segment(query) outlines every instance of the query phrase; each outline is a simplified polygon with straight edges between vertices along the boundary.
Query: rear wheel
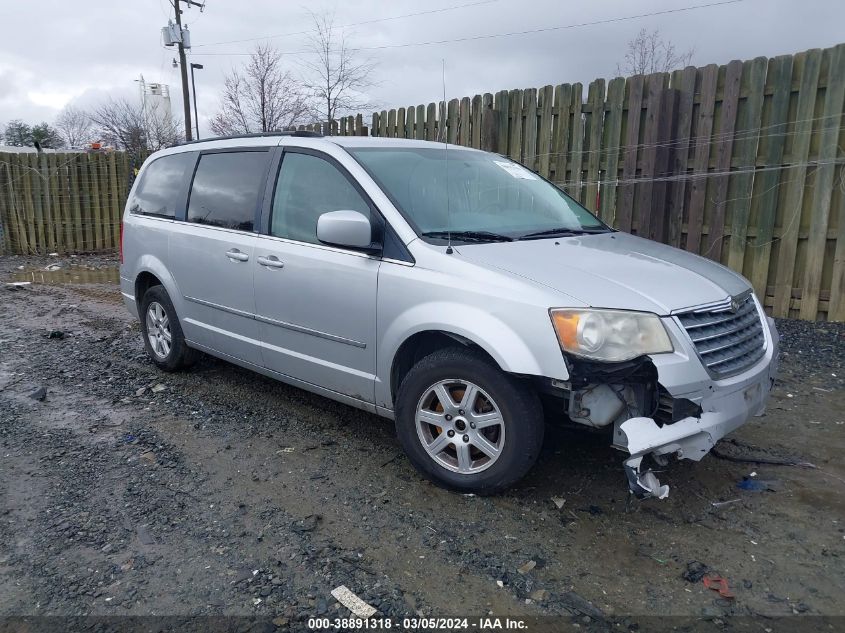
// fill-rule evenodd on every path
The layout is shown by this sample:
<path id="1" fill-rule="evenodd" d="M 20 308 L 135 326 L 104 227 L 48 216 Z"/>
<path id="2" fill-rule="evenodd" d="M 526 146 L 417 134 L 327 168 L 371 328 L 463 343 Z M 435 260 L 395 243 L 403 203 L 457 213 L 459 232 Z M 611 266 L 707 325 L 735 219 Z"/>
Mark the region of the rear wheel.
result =
<path id="1" fill-rule="evenodd" d="M 173 371 L 190 366 L 196 360 L 196 352 L 186 344 L 176 312 L 168 295 L 163 286 L 157 285 L 149 289 L 142 297 L 140 314 L 141 327 L 145 348 L 152 361 L 162 370 Z"/>
<path id="2" fill-rule="evenodd" d="M 533 465 L 540 451 L 544 432 L 542 411 L 538 398 L 523 382 L 503 372 L 480 353 L 467 349 L 450 348 L 437 351 L 419 361 L 409 372 L 401 384 L 397 398 L 396 423 L 398 437 L 414 466 L 437 484 L 455 490 L 488 494 L 498 492 L 520 479 Z"/>

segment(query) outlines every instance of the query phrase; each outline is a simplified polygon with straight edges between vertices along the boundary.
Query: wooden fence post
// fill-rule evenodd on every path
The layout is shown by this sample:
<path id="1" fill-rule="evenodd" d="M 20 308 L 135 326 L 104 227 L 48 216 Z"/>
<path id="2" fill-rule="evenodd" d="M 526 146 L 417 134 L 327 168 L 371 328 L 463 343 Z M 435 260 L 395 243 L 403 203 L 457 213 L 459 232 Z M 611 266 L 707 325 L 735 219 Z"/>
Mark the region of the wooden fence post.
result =
<path id="1" fill-rule="evenodd" d="M 680 249 L 682 241 L 684 213 L 686 198 L 686 178 L 689 160 L 690 136 L 692 132 L 692 125 L 694 106 L 696 75 L 696 67 L 688 67 L 672 74 L 670 85 L 679 92 L 671 160 L 670 173 L 674 178 L 670 187 L 670 198 L 667 203 L 668 223 L 668 243 Z"/>
<path id="2" fill-rule="evenodd" d="M 458 110 L 457 135 L 457 143 L 467 147 L 471 146 L 471 100 L 467 97 L 460 99 Z"/>
<path id="3" fill-rule="evenodd" d="M 825 256 L 834 180 L 837 168 L 836 162 L 845 94 L 845 44 L 841 44 L 832 49 L 828 66 L 827 84 L 819 133 L 818 165 L 815 174 L 806 261 L 802 291 L 800 319 L 813 320 L 817 318 L 820 293 Z M 831 293 L 843 294 L 843 286 L 832 285 Z M 840 234 L 842 230 L 841 223 L 845 221 L 845 217 L 840 217 Z"/>
<path id="4" fill-rule="evenodd" d="M 521 90 L 511 90 L 509 93 L 509 109 L 510 121 L 509 130 L 510 134 L 508 154 L 511 159 L 517 162 L 521 162 L 523 154 L 522 138 L 523 124 L 523 102 Z"/>
<path id="5" fill-rule="evenodd" d="M 0 159 L 0 232 L 2 232 L 2 244 L 0 244 L 0 253 L 5 254 L 13 254 L 12 233 L 12 214 L 10 205 L 8 203 L 8 194 L 11 190 L 11 183 L 9 182 L 7 165 Z"/>
<path id="6" fill-rule="evenodd" d="M 709 168 L 712 129 L 716 98 L 716 92 L 718 76 L 718 65 L 709 65 L 700 70 L 699 106 L 694 147 L 694 157 L 692 183 L 688 211 L 688 224 L 686 249 L 694 253 L 699 253 L 703 229 L 705 200 L 708 180 L 706 175 Z"/>
<path id="7" fill-rule="evenodd" d="M 545 178 L 549 178 L 551 173 L 551 151 L 553 124 L 554 90 L 553 86 L 547 85 L 540 89 L 538 93 L 538 101 L 537 105 L 539 116 L 537 138 L 537 171 Z"/>
<path id="8" fill-rule="evenodd" d="M 584 189 L 584 197 L 583 202 L 588 209 L 595 212 L 598 208 L 602 132 L 604 120 L 605 80 L 599 79 L 592 82 L 588 89 L 588 102 L 589 110 L 585 117 L 585 134 L 587 150 L 586 159 L 586 183 Z"/>
<path id="9" fill-rule="evenodd" d="M 497 93 L 494 98 L 494 109 L 496 113 L 497 129 L 495 135 L 496 143 L 491 150 L 503 155 L 508 155 L 510 108 L 509 110 L 510 100 L 509 93 L 506 89 Z"/>
<path id="10" fill-rule="evenodd" d="M 789 316 L 792 305 L 792 294 L 802 207 L 807 183 L 807 164 L 809 155 L 822 55 L 822 51 L 817 48 L 797 56 L 803 63 L 797 66 L 801 73 L 794 134 L 793 138 L 791 167 L 787 171 L 787 187 L 783 205 L 784 215 L 778 251 L 778 260 L 773 315 L 785 318 Z"/>
<path id="11" fill-rule="evenodd" d="M 606 166 L 599 194 L 600 196 L 599 213 L 601 220 L 614 226 L 619 174 L 619 164 L 625 89 L 625 78 L 617 77 L 609 82 L 607 90 L 607 111 L 603 128 L 603 134 L 601 144 L 601 154 Z"/>
<path id="12" fill-rule="evenodd" d="M 640 74 L 627 79 L 626 91 L 627 115 L 625 141 L 623 155 L 622 183 L 619 188 L 619 203 L 616 213 L 616 226 L 619 230 L 630 232 L 632 228 L 635 186 L 634 181 L 636 174 L 640 124 L 644 83 L 644 77 Z"/>
<path id="13" fill-rule="evenodd" d="M 493 152 L 497 150 L 498 144 L 498 126 L 497 113 L 493 107 L 493 95 L 489 93 L 485 93 L 482 98 L 482 106 L 480 132 L 480 148 L 483 150 Z"/>
<path id="14" fill-rule="evenodd" d="M 480 95 L 475 95 L 472 99 L 470 108 L 471 108 L 470 118 L 471 136 L 470 144 L 472 148 L 481 149 L 482 124 L 484 109 L 484 96 Z"/>
<path id="15" fill-rule="evenodd" d="M 523 129 L 522 134 L 523 150 L 522 163 L 532 171 L 536 171 L 538 122 L 537 119 L 537 89 L 527 89 L 523 91 L 523 103 L 522 107 L 524 115 Z"/>
<path id="16" fill-rule="evenodd" d="M 713 198 L 714 208 L 708 223 L 709 229 L 705 255 L 716 261 L 720 261 L 725 232 L 725 223 L 728 186 L 737 114 L 742 68 L 742 62 L 734 60 L 727 65 L 720 117 L 719 138 L 716 149 L 716 155 Z"/>
<path id="17" fill-rule="evenodd" d="M 652 217 L 649 231 L 647 236 L 651 239 L 666 243 L 669 236 L 670 184 L 667 180 L 670 176 L 673 151 L 672 142 L 676 137 L 677 112 L 680 96 L 679 91 L 671 88 L 661 90 L 660 95 L 657 128 L 657 145 L 653 165 L 655 177 L 651 198 Z"/>
<path id="18" fill-rule="evenodd" d="M 735 151 L 738 173 L 734 177 L 734 186 L 732 190 L 731 199 L 727 206 L 731 220 L 731 232 L 728 244 L 728 266 L 737 271 L 743 270 L 745 256 L 758 149 L 763 108 L 767 63 L 767 58 L 759 57 L 752 61 L 743 63 L 743 80 L 740 89 L 747 94 L 740 126 L 736 133 Z"/>

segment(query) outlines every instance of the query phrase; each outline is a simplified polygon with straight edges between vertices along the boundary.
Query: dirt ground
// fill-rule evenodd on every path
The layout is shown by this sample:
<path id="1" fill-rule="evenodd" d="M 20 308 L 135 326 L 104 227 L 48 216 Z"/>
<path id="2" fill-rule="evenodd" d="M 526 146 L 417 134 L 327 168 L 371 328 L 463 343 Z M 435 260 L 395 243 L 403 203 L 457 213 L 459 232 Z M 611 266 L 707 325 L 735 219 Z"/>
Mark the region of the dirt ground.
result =
<path id="1" fill-rule="evenodd" d="M 541 459 L 525 480 L 504 495 L 487 498 L 448 493 L 424 481 L 403 457 L 390 422 L 207 357 L 187 373 L 163 374 L 146 360 L 137 324 L 120 301 L 114 257 L 0 258 L 0 281 L 35 281 L 14 291 L 0 282 L 0 615 L 260 615 L 281 628 L 302 626 L 308 617 L 350 615 L 329 593 L 344 584 L 382 614 L 563 616 L 574 625 L 608 624 L 613 630 L 636 630 L 640 618 L 658 615 L 692 616 L 719 622 L 725 615 L 845 615 L 845 326 L 779 320 L 782 341 L 781 376 L 765 417 L 755 419 L 718 446 L 722 455 L 810 461 L 816 468 L 735 462 L 709 455 L 702 462 L 673 462 L 660 477 L 673 488 L 667 500 L 630 501 L 618 453 L 593 436 L 549 428 Z M 698 562 L 727 579 L 736 598 L 727 599 L 684 574 Z M 764 482 L 762 491 L 737 488 L 744 477 Z M 47 391 L 43 401 L 30 396 L 41 386 Z"/>

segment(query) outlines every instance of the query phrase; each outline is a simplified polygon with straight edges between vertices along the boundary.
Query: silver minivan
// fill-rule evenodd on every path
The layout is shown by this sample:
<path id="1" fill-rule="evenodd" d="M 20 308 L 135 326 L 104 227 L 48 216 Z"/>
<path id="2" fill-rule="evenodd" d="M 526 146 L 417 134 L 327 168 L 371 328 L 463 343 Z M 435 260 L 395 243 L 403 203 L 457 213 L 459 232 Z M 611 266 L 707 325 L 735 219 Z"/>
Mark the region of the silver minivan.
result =
<path id="1" fill-rule="evenodd" d="M 746 279 L 713 261 L 612 229 L 547 180 L 505 157 L 462 147 L 429 142 L 361 137 L 326 137 L 299 132 L 216 139 L 169 148 L 149 156 L 132 187 L 123 218 L 120 284 L 127 308 L 139 317 L 146 351 L 157 366 L 168 372 L 191 365 L 198 350 L 285 382 L 394 420 L 398 437 L 412 464 L 436 483 L 462 492 L 493 493 L 513 484 L 531 468 L 541 448 L 545 424 L 557 422 L 595 429 L 620 451 L 629 489 L 639 497 L 665 497 L 669 487 L 658 482 L 651 465 L 665 465 L 671 457 L 700 460 L 720 438 L 763 411 L 777 368 L 778 334 Z"/>

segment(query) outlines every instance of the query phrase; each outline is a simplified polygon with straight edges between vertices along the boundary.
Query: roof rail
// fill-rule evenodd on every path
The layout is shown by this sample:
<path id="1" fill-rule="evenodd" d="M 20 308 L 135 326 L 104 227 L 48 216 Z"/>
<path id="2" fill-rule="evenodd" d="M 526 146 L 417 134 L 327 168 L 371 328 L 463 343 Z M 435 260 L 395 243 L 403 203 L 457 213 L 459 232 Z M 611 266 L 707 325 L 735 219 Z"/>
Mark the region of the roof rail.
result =
<path id="1" fill-rule="evenodd" d="M 321 138 L 324 136 L 317 132 L 305 130 L 288 130 L 286 131 L 273 131 L 253 133 L 229 135 L 179 142 L 172 146 L 179 146 L 204 142 L 224 140 L 229 140 L 247 138 L 270 137 L 287 136 Z"/>

